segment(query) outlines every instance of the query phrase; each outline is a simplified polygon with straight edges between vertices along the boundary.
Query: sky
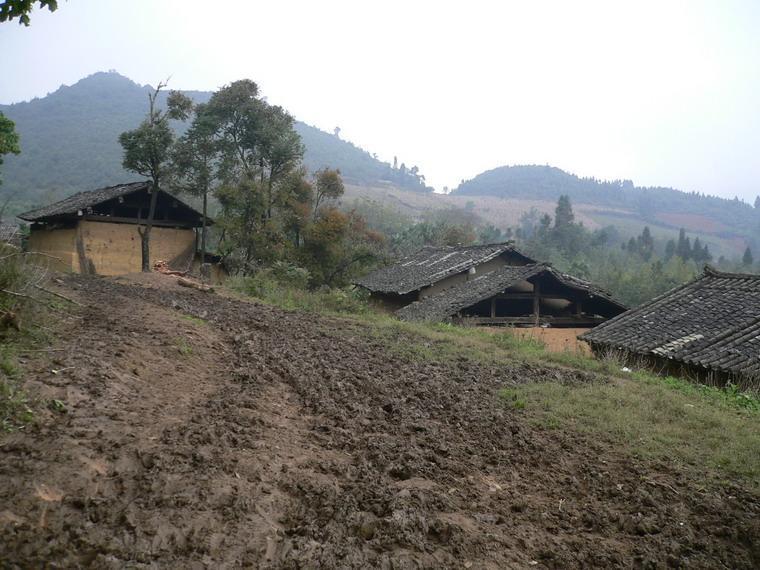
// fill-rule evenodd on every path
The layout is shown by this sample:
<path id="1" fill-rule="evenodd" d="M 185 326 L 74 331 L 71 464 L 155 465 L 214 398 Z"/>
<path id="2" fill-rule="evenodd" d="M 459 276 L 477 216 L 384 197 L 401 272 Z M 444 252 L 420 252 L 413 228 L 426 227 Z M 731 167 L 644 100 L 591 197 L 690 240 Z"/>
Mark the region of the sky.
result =
<path id="1" fill-rule="evenodd" d="M 322 1 L 59 0 L 59 11 L 34 10 L 28 29 L 15 22 L 0 24 L 0 104 L 40 97 L 97 71 L 115 70 L 141 84 L 152 84 L 171 76 L 169 88 L 213 90 L 242 77 L 255 80 L 269 101 L 283 106 L 300 120 L 331 132 L 339 125 L 342 137 L 384 158 L 417 166 L 435 188 L 453 187 L 487 169 L 508 164 L 551 164 L 582 176 L 633 180 L 637 185 L 666 186 L 752 201 L 760 192 L 760 4 L 754 0 L 519 1 Z"/>

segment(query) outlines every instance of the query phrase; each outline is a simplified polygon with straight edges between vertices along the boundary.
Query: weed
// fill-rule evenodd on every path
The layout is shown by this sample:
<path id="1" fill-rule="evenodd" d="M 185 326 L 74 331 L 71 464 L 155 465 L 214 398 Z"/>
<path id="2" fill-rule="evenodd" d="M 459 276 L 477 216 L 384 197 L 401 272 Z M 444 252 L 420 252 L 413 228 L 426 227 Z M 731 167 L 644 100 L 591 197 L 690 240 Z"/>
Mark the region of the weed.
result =
<path id="1" fill-rule="evenodd" d="M 192 347 L 187 341 L 187 340 L 182 337 L 178 337 L 173 341 L 178 351 L 181 355 L 186 357 L 192 355 L 193 351 Z"/>
<path id="2" fill-rule="evenodd" d="M 60 413 L 67 413 L 67 408 L 65 404 L 61 400 L 53 399 L 48 402 L 48 408 L 53 411 Z"/>
<path id="3" fill-rule="evenodd" d="M 515 409 L 523 409 L 527 406 L 525 400 L 521 398 L 519 393 L 516 390 L 504 388 L 499 392 L 499 396 L 511 407 Z"/>
<path id="4" fill-rule="evenodd" d="M 34 414 L 30 406 L 30 401 L 27 395 L 21 388 L 20 371 L 15 360 L 15 355 L 9 346 L 0 347 L 0 431 L 14 431 L 34 419 Z"/>
<path id="5" fill-rule="evenodd" d="M 206 325 L 207 321 L 199 317 L 187 314 L 181 314 L 180 316 L 181 318 L 190 322 L 197 325 Z"/>

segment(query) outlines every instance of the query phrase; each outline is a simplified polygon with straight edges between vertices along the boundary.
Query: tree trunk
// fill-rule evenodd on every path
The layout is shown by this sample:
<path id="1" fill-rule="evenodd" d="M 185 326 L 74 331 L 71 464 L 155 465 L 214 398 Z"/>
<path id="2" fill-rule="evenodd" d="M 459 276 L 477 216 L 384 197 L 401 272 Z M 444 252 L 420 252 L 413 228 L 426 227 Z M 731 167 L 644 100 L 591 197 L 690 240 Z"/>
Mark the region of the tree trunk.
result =
<path id="1" fill-rule="evenodd" d="M 145 227 L 142 231 L 139 231 L 141 238 L 142 268 L 142 272 L 151 272 L 150 261 L 150 236 L 154 219 L 158 193 L 159 183 L 157 178 L 154 178 L 151 187 L 151 196 L 148 216 Z"/>
<path id="2" fill-rule="evenodd" d="M 201 238 L 201 248 L 200 271 L 202 277 L 205 280 L 210 272 L 206 264 L 206 248 L 207 226 L 207 190 L 205 190 L 203 194 L 203 212 Z"/>

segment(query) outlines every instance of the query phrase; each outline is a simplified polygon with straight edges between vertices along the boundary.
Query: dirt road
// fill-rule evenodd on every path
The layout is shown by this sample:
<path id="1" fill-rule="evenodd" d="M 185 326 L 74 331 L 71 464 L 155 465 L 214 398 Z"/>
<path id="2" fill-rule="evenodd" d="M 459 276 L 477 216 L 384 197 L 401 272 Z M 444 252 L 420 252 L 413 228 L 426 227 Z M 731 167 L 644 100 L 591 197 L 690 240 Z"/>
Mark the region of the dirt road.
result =
<path id="1" fill-rule="evenodd" d="M 57 352 L 28 361 L 27 377 L 43 398 L 61 400 L 67 410 L 44 412 L 38 426 L 0 438 L 0 567 L 189 568 L 613 568 L 617 567 L 760 568 L 760 499 L 737 487 L 704 488 L 669 466 L 637 461 L 608 443 L 530 425 L 496 396 L 501 387 L 548 377 L 571 383 L 589 381 L 581 374 L 520 364 L 501 370 L 463 359 L 453 365 L 395 358 L 358 323 L 300 314 L 176 287 L 169 278 L 155 276 L 139 284 L 129 280 L 69 277 L 60 289 L 88 306 L 66 325 Z"/>

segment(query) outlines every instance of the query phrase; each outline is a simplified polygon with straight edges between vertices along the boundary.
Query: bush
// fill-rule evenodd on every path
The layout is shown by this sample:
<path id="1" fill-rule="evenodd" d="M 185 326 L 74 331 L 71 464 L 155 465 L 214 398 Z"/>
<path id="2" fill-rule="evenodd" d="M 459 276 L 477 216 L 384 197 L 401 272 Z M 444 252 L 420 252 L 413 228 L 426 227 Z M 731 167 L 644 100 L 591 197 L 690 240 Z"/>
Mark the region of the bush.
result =
<path id="1" fill-rule="evenodd" d="M 307 270 L 285 262 L 277 262 L 271 266 L 258 272 L 252 276 L 240 276 L 230 279 L 229 284 L 231 288 L 262 301 L 288 309 L 297 309 L 321 313 L 363 314 L 368 311 L 367 295 L 365 291 L 351 288 L 333 288 L 323 287 L 313 291 L 306 288 L 311 276 Z"/>

